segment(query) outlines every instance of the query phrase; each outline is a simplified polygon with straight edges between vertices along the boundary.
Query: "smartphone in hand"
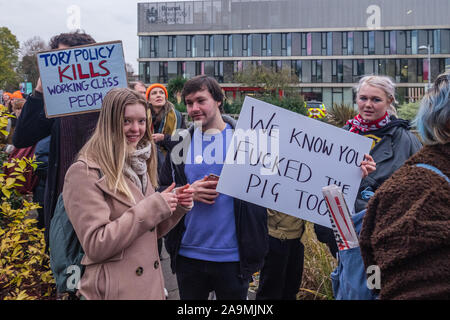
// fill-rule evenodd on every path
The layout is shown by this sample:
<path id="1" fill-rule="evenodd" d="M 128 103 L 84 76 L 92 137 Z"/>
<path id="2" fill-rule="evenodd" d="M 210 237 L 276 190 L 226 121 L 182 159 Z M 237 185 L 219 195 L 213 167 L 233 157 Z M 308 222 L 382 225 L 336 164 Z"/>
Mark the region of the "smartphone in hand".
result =
<path id="1" fill-rule="evenodd" d="M 217 181 L 219 180 L 219 176 L 216 175 L 211 173 L 207 178 L 206 181 Z"/>

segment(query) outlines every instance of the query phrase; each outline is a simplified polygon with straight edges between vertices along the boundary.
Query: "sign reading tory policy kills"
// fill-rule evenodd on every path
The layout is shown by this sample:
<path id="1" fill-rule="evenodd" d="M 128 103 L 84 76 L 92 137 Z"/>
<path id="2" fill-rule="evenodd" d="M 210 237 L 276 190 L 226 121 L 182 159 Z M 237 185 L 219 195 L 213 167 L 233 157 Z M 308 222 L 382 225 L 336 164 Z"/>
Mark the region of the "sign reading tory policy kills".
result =
<path id="1" fill-rule="evenodd" d="M 45 103 L 46 114 L 48 118 L 95 111 L 101 109 L 103 99 L 107 92 L 114 88 L 127 88 L 127 81 L 122 42 L 120 41 L 113 41 L 63 49 L 41 52 L 37 56 Z"/>
<path id="2" fill-rule="evenodd" d="M 362 176 L 360 166 L 365 154 L 370 152 L 371 140 L 367 138 L 252 98 L 246 96 L 226 157 L 217 188 L 218 192 L 272 209 L 325 226 L 331 227 L 326 201 L 323 197 L 322 187 L 335 184 L 341 188 L 350 211 L 352 211 Z"/>

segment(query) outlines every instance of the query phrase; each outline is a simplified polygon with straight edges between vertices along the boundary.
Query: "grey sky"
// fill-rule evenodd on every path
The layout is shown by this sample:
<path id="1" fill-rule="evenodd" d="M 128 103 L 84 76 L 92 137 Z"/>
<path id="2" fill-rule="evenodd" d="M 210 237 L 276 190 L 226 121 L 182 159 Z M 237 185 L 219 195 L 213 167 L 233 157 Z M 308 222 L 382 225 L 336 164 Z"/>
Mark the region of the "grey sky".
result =
<path id="1" fill-rule="evenodd" d="M 136 74 L 138 71 L 137 6 L 137 2 L 163 2 L 165 1 L 109 0 L 0 0 L 0 27 L 7 26 L 21 44 L 34 36 L 40 36 L 47 44 L 51 37 L 57 34 L 70 31 L 69 26 L 76 22 L 74 11 L 68 12 L 71 7 L 75 6 L 75 11 L 79 8 L 81 29 L 92 36 L 98 42 L 117 40 L 122 40 L 124 45 L 125 61 L 131 63 Z"/>

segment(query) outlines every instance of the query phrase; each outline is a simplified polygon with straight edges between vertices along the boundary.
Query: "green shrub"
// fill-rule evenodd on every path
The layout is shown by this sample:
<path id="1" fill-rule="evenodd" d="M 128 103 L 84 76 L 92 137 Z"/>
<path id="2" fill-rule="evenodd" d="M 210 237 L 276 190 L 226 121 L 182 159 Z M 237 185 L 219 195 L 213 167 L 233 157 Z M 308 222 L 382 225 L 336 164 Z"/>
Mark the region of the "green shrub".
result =
<path id="1" fill-rule="evenodd" d="M 16 159 L 10 162 L 5 161 L 5 154 L 2 150 L 0 157 L 3 161 L 0 171 L 0 195 L 1 199 L 0 210 L 0 300 L 20 300 L 51 299 L 55 297 L 56 291 L 52 274 L 49 265 L 49 257 L 45 252 L 44 232 L 36 226 L 37 220 L 33 219 L 31 213 L 38 208 L 38 204 L 29 202 L 14 189 L 22 184 L 25 180 L 24 175 L 27 171 L 36 169 L 35 158 L 28 158 Z M 0 106 L 0 119 L 8 118 L 9 114 L 4 106 Z M 14 168 L 14 172 L 10 176 L 6 176 L 3 172 L 3 167 Z M 5 121 L 0 121 L 0 130 L 3 131 Z"/>
<path id="2" fill-rule="evenodd" d="M 418 112 L 420 105 L 420 100 L 416 102 L 403 104 L 398 107 L 397 109 L 397 113 L 399 118 L 411 121 L 415 118 Z"/>

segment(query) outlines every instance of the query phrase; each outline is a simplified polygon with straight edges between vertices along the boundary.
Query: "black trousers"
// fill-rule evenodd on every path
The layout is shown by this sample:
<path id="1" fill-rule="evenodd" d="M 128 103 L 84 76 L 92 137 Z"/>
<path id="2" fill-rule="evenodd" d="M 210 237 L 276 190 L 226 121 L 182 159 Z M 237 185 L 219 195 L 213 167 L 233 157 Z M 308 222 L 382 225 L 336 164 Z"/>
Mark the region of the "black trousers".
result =
<path id="1" fill-rule="evenodd" d="M 210 291 L 215 291 L 217 300 L 246 300 L 249 284 L 249 279 L 244 279 L 239 276 L 239 262 L 215 262 L 193 259 L 177 255 L 176 273 L 180 297 L 181 300 L 207 300 Z"/>
<path id="2" fill-rule="evenodd" d="M 260 273 L 259 286 L 256 296 L 256 300 L 295 300 L 300 287 L 303 272 L 304 256 L 304 247 L 299 238 L 296 239 L 282 240 L 269 236 L 269 251 L 265 258 L 264 265 Z"/>

